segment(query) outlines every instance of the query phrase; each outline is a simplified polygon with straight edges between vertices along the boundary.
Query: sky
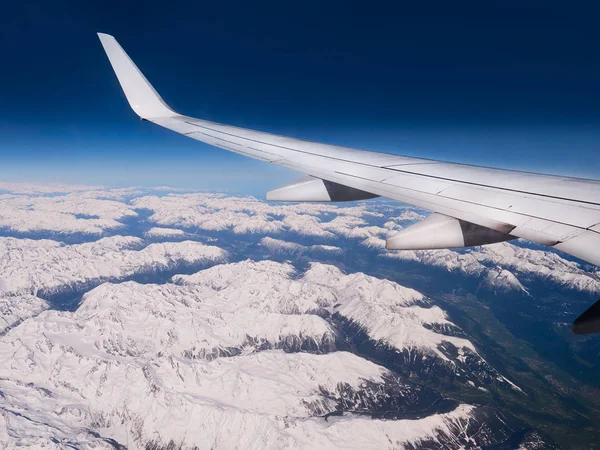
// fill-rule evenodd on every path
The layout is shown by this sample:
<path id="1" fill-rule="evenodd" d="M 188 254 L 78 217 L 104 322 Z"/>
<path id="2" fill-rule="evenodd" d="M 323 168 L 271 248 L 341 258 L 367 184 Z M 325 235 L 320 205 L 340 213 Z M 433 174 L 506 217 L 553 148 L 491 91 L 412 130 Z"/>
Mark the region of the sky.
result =
<path id="1" fill-rule="evenodd" d="M 600 27 L 596 26 L 600 8 L 592 2 L 519 1 L 451 2 L 304 1 L 300 2 L 188 2 L 147 0 L 143 2 L 12 2 L 2 5 L 0 28 L 0 181 L 13 181 L 155 186 L 164 185 L 260 195 L 301 175 L 214 148 L 140 120 L 129 108 L 95 33 L 113 34 L 160 94 L 175 110 L 190 116 L 306 139 L 358 148 L 481 165 L 600 179 Z"/>

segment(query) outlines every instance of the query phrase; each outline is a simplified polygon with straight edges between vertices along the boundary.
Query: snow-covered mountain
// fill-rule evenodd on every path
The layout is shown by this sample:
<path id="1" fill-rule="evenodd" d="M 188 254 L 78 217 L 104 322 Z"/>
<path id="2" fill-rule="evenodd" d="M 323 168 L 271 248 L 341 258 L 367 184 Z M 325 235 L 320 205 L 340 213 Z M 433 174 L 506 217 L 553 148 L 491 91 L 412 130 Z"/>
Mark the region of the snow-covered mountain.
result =
<path id="1" fill-rule="evenodd" d="M 155 195 L 144 195 L 145 191 L 138 188 L 114 189 L 74 187 L 71 193 L 66 186 L 13 185 L 4 183 L 4 188 L 11 192 L 0 197 L 0 227 L 24 237 L 38 233 L 52 233 L 53 238 L 71 234 L 103 236 L 124 233 L 127 221 L 135 220 L 139 214 L 148 215 L 143 220 L 150 225 L 144 235 L 149 238 L 182 238 L 191 234 L 226 232 L 238 235 L 257 235 L 289 242 L 289 234 L 321 241 L 311 245 L 337 246 L 340 239 L 354 241 L 386 258 L 417 263 L 478 278 L 492 290 L 520 292 L 528 289 L 522 284 L 528 280 L 547 280 L 565 288 L 597 295 L 600 291 L 600 275 L 554 252 L 521 247 L 508 243 L 502 243 L 462 252 L 447 250 L 390 252 L 384 249 L 385 239 L 403 227 L 423 218 L 423 212 L 408 208 L 363 203 L 357 206 L 342 206 L 327 204 L 290 204 L 284 205 L 264 202 L 251 197 L 234 197 L 221 194 L 191 193 L 175 193 L 170 188 L 158 188 Z M 271 241 L 263 241 L 275 251 L 289 251 Z"/>
<path id="2" fill-rule="evenodd" d="M 304 245 L 279 239 L 275 239 L 268 237 L 260 239 L 260 245 L 268 249 L 271 253 L 278 254 L 301 256 L 302 255 L 310 255 L 315 253 L 328 254 L 342 254 L 344 250 L 339 247 L 335 246 L 319 244 L 320 245 Z"/>
<path id="3" fill-rule="evenodd" d="M 59 233 L 81 233 L 99 235 L 108 230 L 118 229 L 125 226 L 121 220 L 138 215 L 130 206 L 118 201 L 102 198 L 91 198 L 80 193 L 70 193 L 63 196 L 40 196 L 0 195 L 0 227 L 18 232 L 52 231 Z"/>
<path id="4" fill-rule="evenodd" d="M 4 335 L 12 328 L 26 319 L 37 315 L 46 309 L 50 308 L 50 304 L 45 300 L 33 295 L 23 294 L 25 295 L 0 295 L 0 336 Z"/>
<path id="5" fill-rule="evenodd" d="M 176 276 L 173 284 L 106 283 L 88 292 L 75 312 L 46 311 L 24 321 L 0 339 L 0 403 L 5 423 L 0 443 L 36 445 L 52 439 L 59 445 L 88 441 L 90 445 L 109 445 L 113 440 L 130 448 L 166 448 L 171 441 L 178 448 L 366 448 L 402 448 L 428 441 L 456 449 L 468 443 L 496 442 L 512 436 L 514 429 L 496 423 L 483 435 L 479 428 L 488 421 L 486 410 L 444 398 L 430 388 L 422 387 L 379 365 L 336 347 L 349 338 L 331 319 L 335 315 L 349 319 L 365 330 L 373 341 L 426 356 L 434 364 L 446 364 L 467 374 L 468 382 L 482 382 L 476 373 L 470 374 L 464 359 L 475 358 L 510 389 L 517 389 L 480 359 L 467 338 L 442 334 L 433 328 L 459 331 L 439 308 L 425 305 L 423 295 L 399 285 L 360 274 L 345 275 L 332 266 L 316 265 L 299 278 L 290 264 L 245 261 L 240 263 L 219 265 L 188 276 Z M 459 351 L 454 358 L 443 348 L 450 345 Z"/>
<path id="6" fill-rule="evenodd" d="M 178 237 L 185 236 L 185 231 L 174 228 L 168 228 L 154 227 L 144 233 L 146 237 L 162 238 L 167 237 Z"/>
<path id="7" fill-rule="evenodd" d="M 67 245 L 51 240 L 16 239 L 0 237 L 0 292 L 11 294 L 31 293 L 35 295 L 39 292 L 50 293 L 98 281 L 124 278 L 140 272 L 162 270 L 184 263 L 191 263 L 223 261 L 227 253 L 220 248 L 191 241 L 172 243 L 155 243 L 145 246 L 141 239 L 133 236 L 112 236 L 88 243 Z"/>
<path id="8" fill-rule="evenodd" d="M 228 253 L 217 247 L 190 241 L 174 243 L 156 243 L 147 245 L 138 237 L 112 236 L 88 243 L 68 245 L 55 241 L 44 239 L 35 240 L 0 237 L 0 335 L 5 334 L 8 330 L 28 317 L 33 317 L 52 305 L 44 299 L 67 293 L 73 293 L 91 288 L 107 280 L 120 280 L 136 275 L 164 271 L 183 265 L 209 264 L 224 261 Z"/>
<path id="9" fill-rule="evenodd" d="M 388 252 L 384 247 L 385 238 L 425 216 L 425 212 L 385 202 L 338 205 L 269 203 L 253 198 L 158 189 L 16 185 L 3 183 L 0 231 L 0 448 L 130 448 L 134 449 L 341 448 L 555 448 L 550 438 L 526 419 L 544 424 L 544 414 L 570 407 L 569 417 L 551 417 L 554 425 L 593 413 L 557 400 L 563 392 L 571 400 L 577 393 L 561 373 L 501 327 L 507 322 L 486 324 L 493 316 L 489 303 L 476 303 L 480 291 L 508 302 L 521 299 L 535 306 L 540 283 L 586 299 L 600 292 L 599 272 L 553 252 L 507 243 L 461 251 Z M 549 327 L 564 329 L 568 302 L 557 293 L 561 314 Z M 511 415 L 511 405 L 519 405 L 521 420 Z M 542 304 L 553 315 L 552 298 Z"/>
<path id="10" fill-rule="evenodd" d="M 190 230 L 222 231 L 229 230 L 236 234 L 263 234 L 281 241 L 276 235 L 289 233 L 321 239 L 325 245 L 336 245 L 335 240 L 340 238 L 355 240 L 365 247 L 377 250 L 382 257 L 415 262 L 475 277 L 481 277 L 485 286 L 502 291 L 526 291 L 521 279 L 535 278 L 550 281 L 565 288 L 589 293 L 593 295 L 600 293 L 600 275 L 583 268 L 579 263 L 568 260 L 551 251 L 526 248 L 507 243 L 501 243 L 478 248 L 465 252 L 446 250 L 393 252 L 385 250 L 385 240 L 405 225 L 410 224 L 424 217 L 421 213 L 409 208 L 391 209 L 392 215 L 387 216 L 388 207 L 368 208 L 364 202 L 361 206 L 342 207 L 324 204 L 303 204 L 281 205 L 263 202 L 251 197 L 227 197 L 221 194 L 170 194 L 162 197 L 146 196 L 135 198 L 132 202 L 135 207 L 151 211 L 150 221 L 160 226 L 178 227 Z M 282 251 L 283 247 L 280 242 L 278 246 L 272 245 L 274 251 Z M 380 224 L 374 225 L 373 220 L 379 220 Z"/>
<path id="11" fill-rule="evenodd" d="M 592 295 L 600 294 L 600 273 L 587 271 L 578 263 L 563 258 L 554 252 L 521 247 L 505 242 L 476 248 L 461 252 L 446 250 L 382 252 L 381 256 L 392 259 L 417 262 L 470 276 L 483 276 L 488 286 L 493 289 L 506 290 L 526 290 L 520 280 L 534 279 L 548 281 L 557 286 L 578 291 L 586 292 Z"/>

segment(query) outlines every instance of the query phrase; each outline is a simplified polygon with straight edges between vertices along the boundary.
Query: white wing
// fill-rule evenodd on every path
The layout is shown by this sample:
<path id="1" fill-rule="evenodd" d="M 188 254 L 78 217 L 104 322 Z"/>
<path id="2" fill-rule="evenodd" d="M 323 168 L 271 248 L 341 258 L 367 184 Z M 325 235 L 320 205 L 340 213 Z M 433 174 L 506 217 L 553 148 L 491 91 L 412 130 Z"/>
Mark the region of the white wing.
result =
<path id="1" fill-rule="evenodd" d="M 320 201 L 326 200 L 367 198 L 371 193 L 428 209 L 438 214 L 388 240 L 388 249 L 456 247 L 488 243 L 519 237 L 555 248 L 600 266 L 600 181 L 495 169 L 373 152 L 310 142 L 211 122 L 180 115 L 169 108 L 112 36 L 98 34 L 132 109 L 142 118 L 205 143 L 253 158 L 296 170 L 313 177 L 275 191 L 269 196 L 273 199 Z"/>

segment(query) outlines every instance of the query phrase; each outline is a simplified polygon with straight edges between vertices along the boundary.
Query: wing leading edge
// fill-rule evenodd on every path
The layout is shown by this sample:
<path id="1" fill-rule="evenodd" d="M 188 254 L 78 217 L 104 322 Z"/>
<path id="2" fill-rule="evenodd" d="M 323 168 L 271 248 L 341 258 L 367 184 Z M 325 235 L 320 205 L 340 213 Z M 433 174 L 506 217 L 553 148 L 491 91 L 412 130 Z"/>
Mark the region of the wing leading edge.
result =
<path id="1" fill-rule="evenodd" d="M 558 249 L 596 265 L 600 263 L 600 181 L 538 174 L 465 165 L 354 149 L 306 141 L 212 122 L 185 116 L 173 111 L 164 101 L 113 37 L 99 32 L 98 35 L 131 107 L 141 118 L 205 143 L 239 154 L 292 169 L 335 185 L 378 196 L 382 196 L 421 207 L 442 215 L 457 219 L 463 224 L 474 224 L 506 235 L 506 239 L 518 237 Z"/>

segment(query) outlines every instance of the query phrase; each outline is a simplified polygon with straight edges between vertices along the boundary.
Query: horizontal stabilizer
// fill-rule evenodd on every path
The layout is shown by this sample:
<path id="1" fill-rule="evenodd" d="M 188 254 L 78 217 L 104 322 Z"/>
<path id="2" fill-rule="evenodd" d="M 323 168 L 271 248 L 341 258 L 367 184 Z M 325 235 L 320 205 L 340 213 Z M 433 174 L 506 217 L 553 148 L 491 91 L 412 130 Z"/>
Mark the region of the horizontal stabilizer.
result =
<path id="1" fill-rule="evenodd" d="M 573 324 L 572 331 L 576 334 L 587 334 L 600 333 L 600 300 L 595 303 L 577 318 Z"/>
<path id="2" fill-rule="evenodd" d="M 357 189 L 317 178 L 309 176 L 300 180 L 277 189 L 267 192 L 266 196 L 267 200 L 274 201 L 307 202 L 337 202 L 363 200 L 378 197 L 377 195 Z"/>
<path id="3" fill-rule="evenodd" d="M 399 232 L 387 240 L 385 249 L 394 250 L 413 250 L 436 249 L 458 248 L 489 244 L 515 239 L 516 238 L 508 234 L 451 217 L 435 213 L 423 220 Z M 508 231 L 511 226 L 506 226 Z"/>

